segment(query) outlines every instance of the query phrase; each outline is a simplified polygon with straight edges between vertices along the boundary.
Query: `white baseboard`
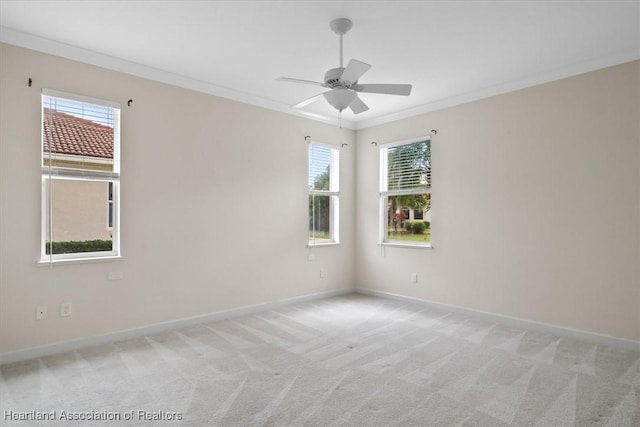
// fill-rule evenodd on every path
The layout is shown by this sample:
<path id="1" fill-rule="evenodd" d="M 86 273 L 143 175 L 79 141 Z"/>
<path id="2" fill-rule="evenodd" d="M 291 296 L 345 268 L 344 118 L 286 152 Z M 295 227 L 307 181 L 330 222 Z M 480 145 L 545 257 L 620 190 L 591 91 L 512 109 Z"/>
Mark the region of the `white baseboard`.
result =
<path id="1" fill-rule="evenodd" d="M 159 333 L 201 323 L 213 322 L 275 309 L 285 306 L 320 299 L 344 295 L 355 292 L 363 294 L 402 301 L 477 317 L 516 327 L 525 328 L 555 335 L 579 340 L 596 344 L 601 344 L 634 351 L 640 351 L 640 342 L 628 339 L 620 338 L 548 324 L 447 304 L 382 291 L 360 288 L 347 288 L 338 290 L 300 296 L 272 302 L 247 306 L 164 322 L 144 326 L 97 336 L 82 338 L 8 352 L 0 354 L 0 365 L 46 356 L 98 345 L 102 345 L 146 335 Z"/>
<path id="2" fill-rule="evenodd" d="M 518 318 L 452 305 L 382 291 L 362 288 L 356 288 L 357 293 L 407 302 L 434 308 L 447 310 L 453 312 L 485 319 L 516 327 L 529 329 L 562 337 L 570 338 L 595 344 L 599 344 L 606 345 L 633 351 L 640 351 L 640 341 L 637 341 L 569 328 Z"/>
<path id="3" fill-rule="evenodd" d="M 196 324 L 213 322 L 275 309 L 285 306 L 304 302 L 354 293 L 356 288 L 348 288 L 344 289 L 299 296 L 277 301 L 252 305 L 200 315 L 147 325 L 141 327 L 109 333 L 102 335 L 82 338 L 23 349 L 0 354 L 0 365 L 32 359 L 98 345 L 102 345 L 146 335 L 155 334 Z"/>

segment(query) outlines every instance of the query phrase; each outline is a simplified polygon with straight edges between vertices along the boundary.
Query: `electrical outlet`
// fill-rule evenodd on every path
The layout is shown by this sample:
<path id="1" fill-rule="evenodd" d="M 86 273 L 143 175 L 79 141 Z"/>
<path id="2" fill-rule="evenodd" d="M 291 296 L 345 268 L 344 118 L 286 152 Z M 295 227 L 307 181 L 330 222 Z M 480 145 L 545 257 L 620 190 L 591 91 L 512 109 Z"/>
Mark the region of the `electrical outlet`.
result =
<path id="1" fill-rule="evenodd" d="M 320 268 L 320 278 L 324 278 L 326 275 L 326 270 L 324 268 Z"/>
<path id="2" fill-rule="evenodd" d="M 68 303 L 61 303 L 60 306 L 60 316 L 62 317 L 66 317 L 71 315 L 71 303 L 67 302 Z"/>
<path id="3" fill-rule="evenodd" d="M 412 273 L 411 276 L 411 283 L 416 283 L 418 282 L 418 278 L 417 273 Z"/>
<path id="4" fill-rule="evenodd" d="M 46 319 L 48 315 L 46 306 L 37 306 L 36 311 L 36 320 L 42 320 Z"/>

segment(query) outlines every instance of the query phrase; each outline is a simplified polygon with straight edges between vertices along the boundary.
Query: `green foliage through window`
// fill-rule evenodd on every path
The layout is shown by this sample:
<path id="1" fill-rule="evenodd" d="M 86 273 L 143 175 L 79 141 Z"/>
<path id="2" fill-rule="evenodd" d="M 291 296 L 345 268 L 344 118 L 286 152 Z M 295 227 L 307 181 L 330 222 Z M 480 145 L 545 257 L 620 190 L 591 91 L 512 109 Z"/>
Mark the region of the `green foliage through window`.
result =
<path id="1" fill-rule="evenodd" d="M 113 244 L 112 240 L 88 240 L 86 241 L 62 241 L 46 242 L 45 246 L 47 255 L 51 254 L 51 249 L 53 249 L 53 254 L 85 253 L 88 252 L 101 252 L 112 251 Z"/>

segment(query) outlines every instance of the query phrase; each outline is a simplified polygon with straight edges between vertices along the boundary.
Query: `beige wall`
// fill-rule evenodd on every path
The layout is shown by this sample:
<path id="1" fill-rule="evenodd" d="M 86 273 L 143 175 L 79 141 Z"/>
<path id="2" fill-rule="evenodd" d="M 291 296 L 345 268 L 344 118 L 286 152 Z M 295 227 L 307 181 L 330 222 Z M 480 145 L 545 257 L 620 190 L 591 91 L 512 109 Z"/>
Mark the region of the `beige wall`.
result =
<path id="1" fill-rule="evenodd" d="M 638 264 L 640 252 L 640 140 L 638 128 L 640 73 L 640 61 L 605 69 L 359 131 L 357 137 L 356 186 L 357 286 L 622 338 L 640 340 L 640 288 Z M 384 143 L 426 134 L 431 129 L 438 129 L 432 144 L 433 167 L 432 250 L 381 248 L 377 245 L 378 215 L 378 148 L 370 142 Z M 418 273 L 419 283 L 410 284 L 410 273 Z"/>
<path id="2" fill-rule="evenodd" d="M 0 353 L 111 332 L 243 306 L 352 287 L 354 282 L 354 132 L 336 127 L 3 44 L 0 44 L 0 337 Z M 118 102 L 122 105 L 121 236 L 122 261 L 37 267 L 40 248 L 41 177 L 40 91 L 42 87 Z M 341 245 L 307 250 L 307 135 L 330 145 L 350 144 L 341 150 Z M 49 319 L 35 321 L 35 308 L 40 304 L 49 306 Z M 58 314 L 61 302 L 71 302 L 73 315 L 62 319 Z M 107 281 L 109 271 L 123 271 L 123 280 Z M 313 262 L 306 260 L 310 250 L 316 256 Z M 326 277 L 320 279 L 319 268 L 326 270 Z M 26 85 L 29 77 L 33 78 L 33 88 Z"/>
<path id="3" fill-rule="evenodd" d="M 363 130 L 356 132 L 19 48 L 0 45 L 0 353 L 302 295 L 360 286 L 623 338 L 640 339 L 640 145 L 638 132 L 640 65 L 635 62 Z M 122 103 L 122 261 L 38 267 L 40 240 L 40 91 L 41 86 Z M 433 145 L 433 250 L 378 247 L 378 149 L 369 142 L 384 143 L 421 135 L 438 128 Z M 341 245 L 307 250 L 306 134 L 328 144 L 350 143 L 341 150 Z M 62 319 L 56 313 L 61 302 L 72 302 L 74 315 Z M 35 306 L 47 305 L 51 313 L 46 321 L 35 321 Z M 106 281 L 109 271 L 123 271 L 124 280 Z M 412 272 L 418 273 L 419 284 L 409 283 Z M 326 278 L 319 278 L 319 267 L 326 268 Z M 312 263 L 306 259 L 310 250 L 316 257 Z M 30 89 L 25 82 L 30 76 L 35 84 Z"/>

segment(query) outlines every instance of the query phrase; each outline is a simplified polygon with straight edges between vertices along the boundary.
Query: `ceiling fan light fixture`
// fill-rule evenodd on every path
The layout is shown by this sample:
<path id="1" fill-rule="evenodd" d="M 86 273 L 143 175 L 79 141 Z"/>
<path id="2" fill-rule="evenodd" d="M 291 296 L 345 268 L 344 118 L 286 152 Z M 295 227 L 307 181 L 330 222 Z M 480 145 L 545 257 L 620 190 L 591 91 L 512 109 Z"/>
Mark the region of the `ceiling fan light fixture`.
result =
<path id="1" fill-rule="evenodd" d="M 341 111 L 348 107 L 354 100 L 357 96 L 356 92 L 348 89 L 342 88 L 337 88 L 323 94 L 327 101 L 331 105 L 339 111 Z"/>

